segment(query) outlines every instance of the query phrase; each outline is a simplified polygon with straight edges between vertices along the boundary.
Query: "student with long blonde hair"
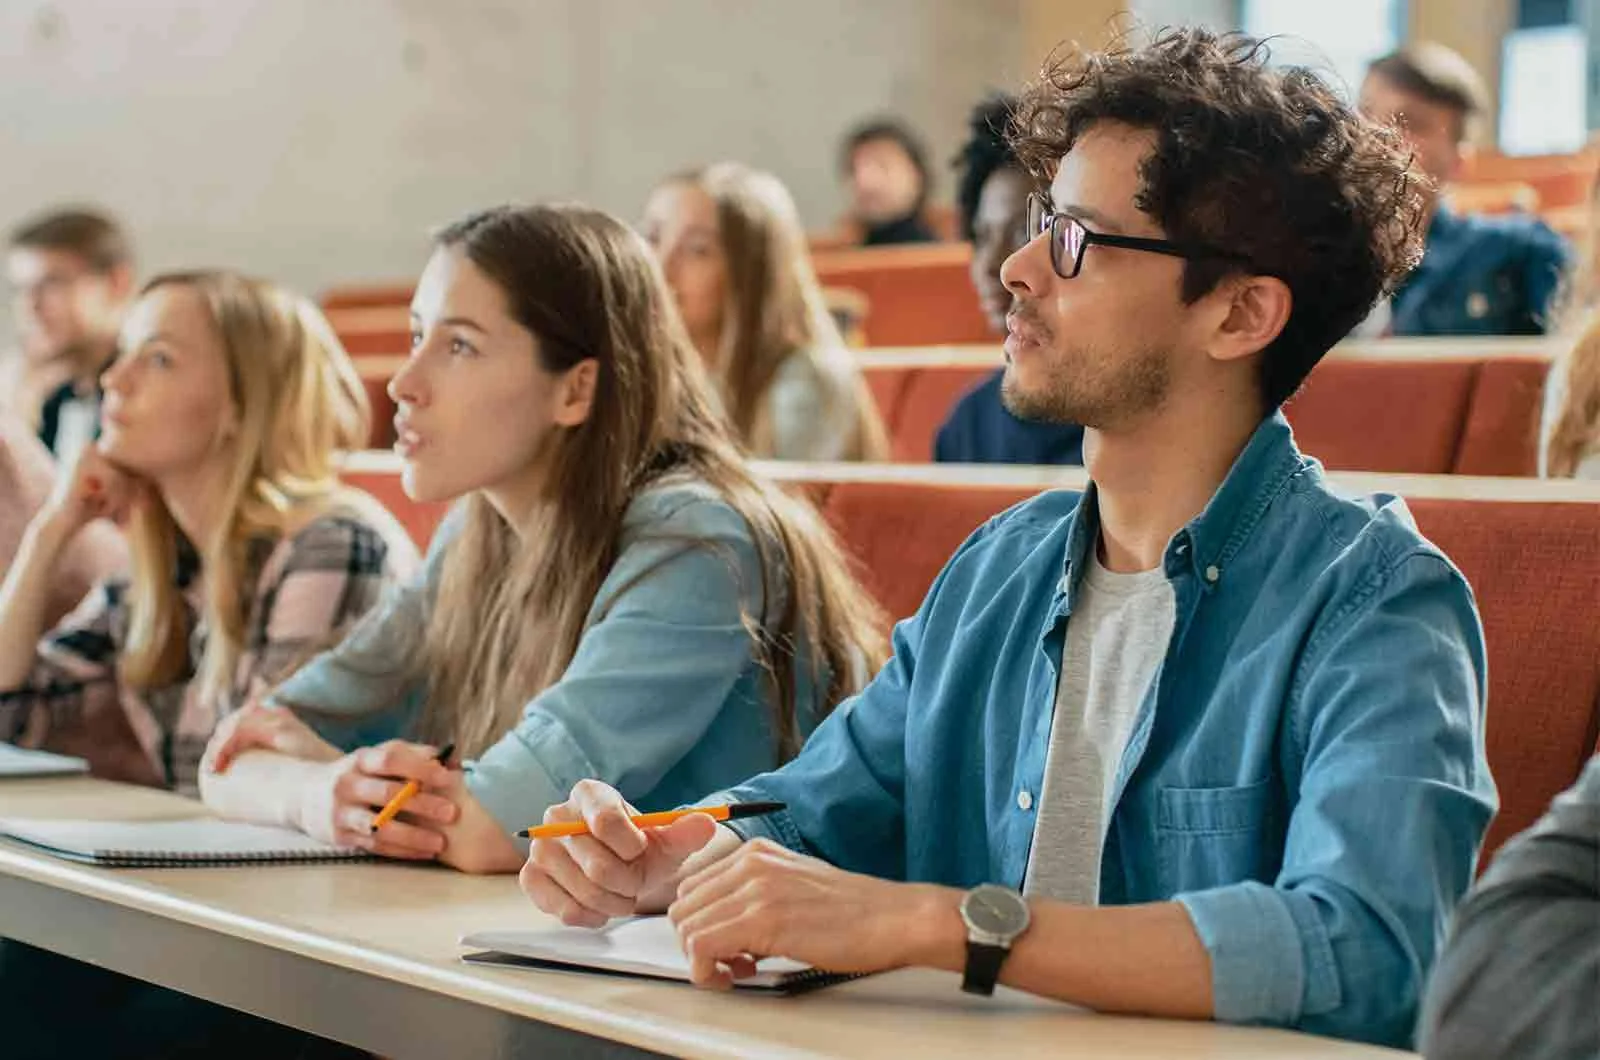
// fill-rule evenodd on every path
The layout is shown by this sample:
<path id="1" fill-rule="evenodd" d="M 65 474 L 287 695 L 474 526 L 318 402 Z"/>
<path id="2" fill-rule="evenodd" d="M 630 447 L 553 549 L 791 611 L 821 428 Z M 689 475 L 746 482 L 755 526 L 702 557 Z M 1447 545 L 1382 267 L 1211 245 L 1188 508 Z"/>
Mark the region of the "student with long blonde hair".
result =
<path id="1" fill-rule="evenodd" d="M 284 676 L 375 603 L 385 582 L 409 573 L 417 555 L 401 528 L 373 500 L 341 486 L 336 475 L 338 453 L 364 442 L 369 415 L 362 386 L 346 354 L 315 307 L 280 288 L 223 271 L 162 276 L 145 287 L 123 330 L 121 354 L 104 376 L 103 435 L 60 475 L 55 493 L 30 523 L 0 593 L 0 732 L 17 743 L 66 749 L 86 756 L 99 774 L 194 791 L 199 757 L 219 719 Z M 43 628 L 45 609 L 61 555 L 94 519 L 126 517 L 131 575 L 102 582 L 53 631 Z"/>
<path id="2" fill-rule="evenodd" d="M 275 286 L 223 271 L 162 276 L 145 287 L 124 325 L 118 358 L 105 374 L 101 437 L 58 476 L 55 493 L 28 525 L 0 598 L 0 738 L 82 754 L 99 775 L 195 791 L 200 756 L 218 721 L 330 642 L 415 566 L 416 551 L 397 523 L 370 498 L 339 485 L 338 452 L 361 445 L 368 434 L 365 392 L 346 354 L 314 305 Z M 15 1055 L 314 1055 L 298 1033 L 6 939 L 0 942 L 0 1032 Z M 75 541 L 106 515 L 126 521 L 131 575 L 104 580 L 52 631 L 44 627 L 50 591 Z"/>
<path id="3" fill-rule="evenodd" d="M 202 783 L 208 803 L 225 814 L 269 820 L 389 856 L 437 859 L 467 871 L 515 872 L 523 858 L 511 837 L 586 776 L 603 776 L 644 805 L 669 808 L 705 787 L 787 760 L 830 707 L 858 687 L 884 656 L 883 624 L 812 508 L 752 473 L 733 438 L 644 241 L 609 216 L 575 206 L 488 209 L 443 229 L 412 302 L 413 350 L 393 382 L 404 489 L 416 500 L 461 499 L 430 549 L 423 576 L 275 691 L 269 703 L 241 713 L 214 741 Z M 345 756 L 317 736 L 316 729 L 385 723 L 420 742 L 391 740 Z M 398 819 L 370 832 L 376 811 L 412 778 L 426 787 Z M 445 743 L 454 743 L 464 771 L 434 760 Z"/>
<path id="4" fill-rule="evenodd" d="M 692 340 L 716 378 L 735 429 L 754 455 L 793 460 L 881 460 L 888 453 L 884 427 L 860 371 L 826 307 L 792 197 L 776 177 L 740 164 L 725 162 L 671 178 L 658 187 L 647 203 L 642 231 L 657 253 Z"/>

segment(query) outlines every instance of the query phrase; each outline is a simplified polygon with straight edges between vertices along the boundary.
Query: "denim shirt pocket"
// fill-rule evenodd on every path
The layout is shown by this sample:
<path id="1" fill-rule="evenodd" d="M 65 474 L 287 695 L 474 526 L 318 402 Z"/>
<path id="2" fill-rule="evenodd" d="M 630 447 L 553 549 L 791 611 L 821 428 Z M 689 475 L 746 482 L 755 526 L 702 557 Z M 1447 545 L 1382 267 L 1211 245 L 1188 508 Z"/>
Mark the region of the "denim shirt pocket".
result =
<path id="1" fill-rule="evenodd" d="M 1207 788 L 1161 788 L 1158 794 L 1156 823 L 1159 873 L 1162 892 L 1167 896 L 1252 879 L 1269 882 L 1276 876 L 1282 857 L 1282 813 L 1275 793 L 1277 784 L 1272 778 L 1248 785 Z"/>

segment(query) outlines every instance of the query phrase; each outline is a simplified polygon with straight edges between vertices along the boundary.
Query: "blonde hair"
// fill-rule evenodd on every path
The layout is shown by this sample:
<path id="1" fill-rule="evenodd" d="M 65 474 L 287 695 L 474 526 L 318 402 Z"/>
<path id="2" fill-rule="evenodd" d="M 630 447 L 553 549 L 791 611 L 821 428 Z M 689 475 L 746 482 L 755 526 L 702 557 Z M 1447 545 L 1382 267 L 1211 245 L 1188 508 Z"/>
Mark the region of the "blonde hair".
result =
<path id="1" fill-rule="evenodd" d="M 1586 323 L 1573 343 L 1552 368 L 1552 382 L 1560 380 L 1561 391 L 1559 403 L 1548 425 L 1542 459 L 1542 472 L 1546 477 L 1559 478 L 1572 477 L 1586 456 L 1600 445 L 1600 309 L 1590 312 Z"/>
<path id="2" fill-rule="evenodd" d="M 846 347 L 824 298 L 792 196 L 774 175 L 733 162 L 722 162 L 672 178 L 666 183 L 692 186 L 710 197 L 716 208 L 721 247 L 726 261 L 727 302 L 717 368 L 722 395 L 734 427 L 753 453 L 770 456 L 774 449 L 773 426 L 766 414 L 768 392 L 785 362 L 793 356 L 809 360 L 813 376 L 850 389 L 840 397 L 853 400 L 857 413 L 849 443 L 843 450 L 845 460 L 886 460 L 888 449 L 887 433 L 862 375 L 852 367 L 847 379 L 840 378 L 837 353 Z"/>
<path id="3" fill-rule="evenodd" d="M 527 701 L 560 679 L 574 655 L 601 585 L 616 560 L 624 515 L 635 496 L 665 476 L 679 474 L 706 484 L 745 520 L 756 543 L 765 613 L 744 615 L 753 657 L 765 670 L 780 761 L 798 750 L 796 684 L 808 671 L 823 712 L 857 687 L 865 667 L 877 668 L 886 655 L 882 614 L 852 577 L 832 537 L 810 505 L 752 474 L 731 435 L 707 376 L 645 243 L 624 225 L 603 213 L 569 205 L 494 209 L 470 216 L 439 233 L 439 245 L 459 250 L 504 291 L 512 318 L 534 335 L 541 368 L 556 374 L 592 358 L 598 369 L 591 412 L 583 424 L 555 434 L 540 457 L 546 471 L 543 504 L 516 530 L 478 493 L 466 499 L 464 525 L 444 558 L 435 604 L 418 658 L 428 676 L 429 694 L 421 725 L 424 740 L 454 740 L 466 756 L 476 755 L 514 725 Z M 716 547 L 701 539 L 672 539 L 682 550 Z"/>
<path id="4" fill-rule="evenodd" d="M 362 447 L 369 436 L 369 411 L 365 390 L 347 354 L 318 309 L 308 301 L 274 284 L 225 271 L 197 271 L 161 275 L 143 287 L 141 297 L 159 288 L 181 286 L 196 292 L 206 307 L 226 363 L 232 406 L 231 463 L 224 477 L 210 540 L 193 542 L 205 573 L 202 619 L 207 639 L 196 677 L 203 697 L 226 695 L 241 654 L 260 540 L 279 538 L 342 499 L 360 505 L 337 480 L 337 453 Z M 191 636 L 177 575 L 181 533 L 171 513 L 157 494 L 136 509 L 129 530 L 131 556 L 130 629 L 120 664 L 122 677 L 135 689 L 162 687 L 180 680 L 188 666 Z"/>

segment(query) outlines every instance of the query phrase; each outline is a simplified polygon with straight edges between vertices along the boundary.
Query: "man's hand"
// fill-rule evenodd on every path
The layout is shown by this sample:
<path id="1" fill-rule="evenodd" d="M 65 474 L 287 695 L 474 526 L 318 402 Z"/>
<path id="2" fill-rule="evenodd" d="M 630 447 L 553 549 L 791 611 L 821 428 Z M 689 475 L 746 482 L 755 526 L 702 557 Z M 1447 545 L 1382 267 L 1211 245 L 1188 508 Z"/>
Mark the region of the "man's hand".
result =
<path id="1" fill-rule="evenodd" d="M 722 989 L 754 973 L 757 958 L 783 956 L 835 972 L 874 972 L 915 965 L 959 969 L 964 962 L 966 933 L 959 912 L 962 892 L 951 888 L 891 882 L 838 869 L 821 860 L 796 853 L 762 838 L 744 844 L 728 857 L 685 879 L 669 912 L 690 963 L 694 983 Z"/>
<path id="2" fill-rule="evenodd" d="M 568 801 L 546 810 L 544 823 L 583 820 L 589 825 L 590 836 L 534 840 L 518 880 L 523 890 L 541 910 L 572 926 L 602 927 L 611 918 L 664 909 L 686 860 L 715 839 L 733 845 L 738 837 L 724 829 L 725 840 L 710 817 L 694 813 L 664 828 L 641 830 L 627 819 L 636 812 L 613 787 L 588 779 L 575 786 Z"/>

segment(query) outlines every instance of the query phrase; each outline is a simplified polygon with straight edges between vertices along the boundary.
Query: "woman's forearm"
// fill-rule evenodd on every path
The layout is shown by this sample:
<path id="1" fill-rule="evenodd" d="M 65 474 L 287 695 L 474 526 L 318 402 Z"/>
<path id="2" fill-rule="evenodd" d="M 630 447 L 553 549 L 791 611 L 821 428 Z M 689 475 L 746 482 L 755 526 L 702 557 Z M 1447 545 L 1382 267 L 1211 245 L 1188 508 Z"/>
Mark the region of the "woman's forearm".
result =
<path id="1" fill-rule="evenodd" d="M 59 557 L 70 536 L 59 524 L 41 516 L 30 523 L 10 568 L 0 588 L 0 689 L 15 689 L 24 683 L 33 667 L 39 640 L 44 631 L 52 578 Z"/>
<path id="2" fill-rule="evenodd" d="M 264 750 L 251 750 L 238 755 L 223 774 L 202 769 L 199 779 L 200 794 L 207 807 L 219 815 L 231 819 L 303 829 L 301 810 L 304 792 L 314 777 L 326 768 L 327 764 Z"/>

